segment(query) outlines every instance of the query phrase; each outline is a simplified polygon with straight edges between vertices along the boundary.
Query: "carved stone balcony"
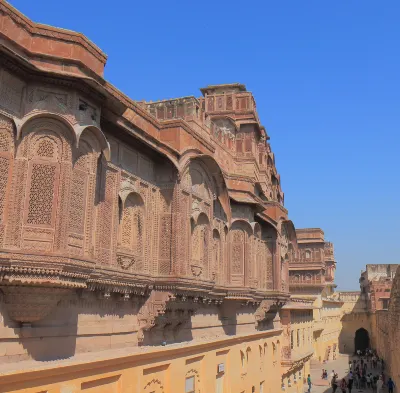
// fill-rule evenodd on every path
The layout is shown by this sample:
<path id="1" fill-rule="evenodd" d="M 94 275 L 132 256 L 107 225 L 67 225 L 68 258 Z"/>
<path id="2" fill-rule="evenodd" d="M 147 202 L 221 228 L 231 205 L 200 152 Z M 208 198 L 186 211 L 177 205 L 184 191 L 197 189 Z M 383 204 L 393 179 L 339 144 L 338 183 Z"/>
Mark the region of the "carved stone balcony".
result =
<path id="1" fill-rule="evenodd" d="M 320 276 L 302 275 L 296 275 L 294 276 L 290 276 L 289 283 L 291 288 L 292 287 L 314 287 L 312 286 L 318 287 L 322 286 L 326 283 L 325 282 L 324 278 Z"/>
<path id="2" fill-rule="evenodd" d="M 311 358 L 314 353 L 314 350 L 311 344 L 303 347 L 291 349 L 289 346 L 282 348 L 282 359 L 281 364 L 285 371 L 285 373 L 289 372 L 292 370 L 300 367 Z"/>

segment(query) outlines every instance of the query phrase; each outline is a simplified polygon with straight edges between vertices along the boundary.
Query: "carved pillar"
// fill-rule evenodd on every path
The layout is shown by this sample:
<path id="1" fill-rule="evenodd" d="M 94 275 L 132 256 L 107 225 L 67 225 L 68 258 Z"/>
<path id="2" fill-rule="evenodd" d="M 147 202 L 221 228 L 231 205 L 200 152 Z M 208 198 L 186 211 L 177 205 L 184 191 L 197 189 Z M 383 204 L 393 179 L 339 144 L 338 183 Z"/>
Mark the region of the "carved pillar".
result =
<path id="1" fill-rule="evenodd" d="M 154 266 L 154 274 L 166 275 L 170 274 L 172 253 L 172 238 L 173 218 L 172 209 L 174 209 L 173 197 L 174 193 L 174 188 L 169 189 L 162 189 L 160 193 L 159 212 L 158 211 L 159 219 L 158 227 L 159 235 L 154 241 L 156 246 L 158 243 L 158 266 Z"/>
<path id="2" fill-rule="evenodd" d="M 277 239 L 272 239 L 271 238 L 270 243 L 272 254 L 273 276 L 273 289 L 276 291 L 280 291 L 281 285 L 281 270 L 280 263 L 281 265 L 280 257 L 279 248 Z"/>

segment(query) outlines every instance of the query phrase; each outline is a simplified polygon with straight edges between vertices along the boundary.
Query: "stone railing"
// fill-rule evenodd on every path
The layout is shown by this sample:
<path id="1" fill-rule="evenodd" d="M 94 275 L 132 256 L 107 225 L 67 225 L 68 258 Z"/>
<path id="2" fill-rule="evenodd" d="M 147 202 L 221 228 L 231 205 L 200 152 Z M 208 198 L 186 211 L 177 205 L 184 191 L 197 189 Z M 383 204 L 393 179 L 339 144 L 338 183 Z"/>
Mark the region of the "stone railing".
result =
<path id="1" fill-rule="evenodd" d="M 312 285 L 321 284 L 323 281 L 321 276 L 291 276 L 289 280 L 289 283 L 292 285 L 300 284 L 303 285 Z"/>

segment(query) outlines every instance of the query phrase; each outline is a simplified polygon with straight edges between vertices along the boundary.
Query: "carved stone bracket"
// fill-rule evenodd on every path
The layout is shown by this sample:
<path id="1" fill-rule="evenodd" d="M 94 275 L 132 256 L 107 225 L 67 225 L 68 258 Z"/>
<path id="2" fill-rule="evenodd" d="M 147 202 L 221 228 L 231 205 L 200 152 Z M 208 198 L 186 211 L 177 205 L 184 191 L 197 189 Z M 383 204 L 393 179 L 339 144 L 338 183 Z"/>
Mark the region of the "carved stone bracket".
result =
<path id="1" fill-rule="evenodd" d="M 264 324 L 267 322 L 272 322 L 274 327 L 278 327 L 280 324 L 279 314 L 279 310 L 282 308 L 286 301 L 279 299 L 265 299 L 260 302 L 258 307 L 254 314 L 257 328 L 260 328 L 262 324 Z"/>
<path id="2" fill-rule="evenodd" d="M 189 322 L 198 309 L 203 304 L 209 304 L 214 300 L 204 298 L 189 296 L 185 294 L 177 294 L 171 291 L 165 291 L 153 290 L 148 300 L 144 303 L 139 312 L 138 317 L 139 326 L 138 339 L 139 344 L 143 344 L 145 340 L 145 333 L 151 331 L 163 341 L 174 341 L 177 332 Z"/>
<path id="3" fill-rule="evenodd" d="M 153 328 L 156 324 L 156 318 L 160 315 L 164 314 L 166 309 L 166 303 L 170 300 L 174 298 L 174 295 L 170 292 L 152 291 L 151 295 L 143 305 L 140 310 L 138 316 L 139 329 L 138 336 L 138 340 L 139 344 L 142 344 L 144 340 L 144 332 L 149 330 Z"/>
<path id="4" fill-rule="evenodd" d="M 288 352 L 286 349 L 284 354 L 284 348 L 282 348 L 282 365 L 288 367 L 285 371 L 283 375 L 284 376 L 292 373 L 294 370 L 302 368 L 307 361 L 313 356 L 313 352 L 300 359 L 296 360 L 291 360 L 291 354 L 290 347 Z"/>

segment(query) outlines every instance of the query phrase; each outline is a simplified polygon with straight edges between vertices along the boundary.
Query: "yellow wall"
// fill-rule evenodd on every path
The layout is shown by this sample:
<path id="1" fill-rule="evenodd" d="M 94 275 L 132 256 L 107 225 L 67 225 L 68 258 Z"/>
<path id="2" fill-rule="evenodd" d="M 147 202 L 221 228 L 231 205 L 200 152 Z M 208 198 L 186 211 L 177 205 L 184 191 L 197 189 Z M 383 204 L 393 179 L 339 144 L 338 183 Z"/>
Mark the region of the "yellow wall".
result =
<path id="1" fill-rule="evenodd" d="M 339 335 L 342 328 L 341 318 L 342 314 L 342 308 L 343 304 L 340 302 L 322 299 L 314 303 L 319 307 L 315 310 L 314 315 L 315 320 L 314 323 L 315 330 L 314 335 L 314 358 L 320 361 L 328 360 L 332 360 L 338 356 L 339 352 L 339 347 L 338 343 L 339 339 Z"/>
<path id="2" fill-rule="evenodd" d="M 291 357 L 290 361 L 282 361 L 282 381 L 285 386 L 285 392 L 290 393 L 303 393 L 307 376 L 310 371 L 310 361 L 309 359 L 313 351 L 312 341 L 313 343 L 313 318 L 311 310 L 306 310 L 307 314 L 303 311 L 291 311 L 290 337 Z"/>
<path id="3" fill-rule="evenodd" d="M 185 378 L 195 376 L 195 392 L 203 392 L 212 393 L 217 392 L 217 378 L 223 378 L 223 387 L 220 393 L 251 393 L 253 386 L 256 393 L 260 393 L 260 383 L 264 382 L 263 393 L 274 393 L 281 390 L 281 376 L 280 372 L 281 356 L 280 340 L 281 329 L 276 329 L 245 336 L 237 336 L 211 342 L 179 344 L 163 347 L 137 349 L 135 353 L 127 355 L 127 351 L 118 353 L 114 351 L 112 358 L 108 352 L 87 355 L 87 361 L 64 361 L 58 366 L 51 362 L 32 372 L 12 372 L 0 378 L 0 392 L 53 393 L 74 393 L 78 392 L 97 393 L 185 393 Z M 218 364 L 223 364 L 224 371 L 218 373 Z M 98 357 L 103 356 L 104 360 Z"/>
<path id="4" fill-rule="evenodd" d="M 299 367 L 292 370 L 287 374 L 285 376 L 282 380 L 285 386 L 284 393 L 303 393 L 307 384 L 306 379 L 310 371 L 310 362 L 309 360 L 301 367 Z M 296 375 L 296 381 L 295 383 L 294 375 Z M 289 380 L 291 381 L 290 386 L 289 385 Z M 281 388 L 279 391 L 283 391 Z"/>

